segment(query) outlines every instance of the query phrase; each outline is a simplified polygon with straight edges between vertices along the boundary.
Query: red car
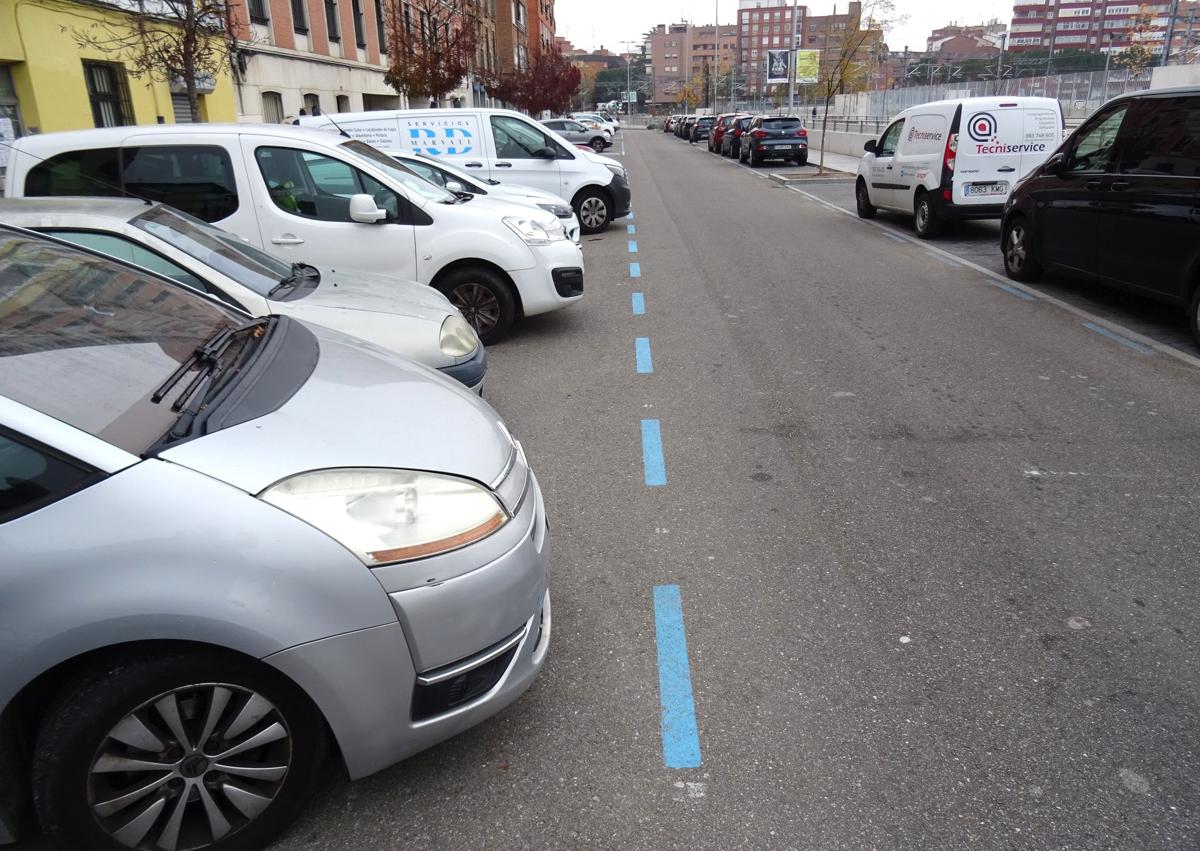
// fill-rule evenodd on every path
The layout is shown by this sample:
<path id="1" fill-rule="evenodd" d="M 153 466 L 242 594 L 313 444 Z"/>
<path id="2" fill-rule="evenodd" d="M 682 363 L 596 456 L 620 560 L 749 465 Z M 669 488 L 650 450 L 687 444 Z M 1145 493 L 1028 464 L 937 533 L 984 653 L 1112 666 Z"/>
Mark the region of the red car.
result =
<path id="1" fill-rule="evenodd" d="M 708 140 L 708 148 L 709 152 L 717 152 L 721 151 L 722 138 L 727 129 L 732 125 L 734 119 L 740 116 L 740 113 L 726 113 L 718 116 L 712 130 L 709 135 Z"/>
<path id="2" fill-rule="evenodd" d="M 748 129 L 753 116 L 740 114 L 735 116 L 728 128 L 723 131 L 719 151 L 724 156 L 732 158 L 739 156 L 741 137 Z"/>

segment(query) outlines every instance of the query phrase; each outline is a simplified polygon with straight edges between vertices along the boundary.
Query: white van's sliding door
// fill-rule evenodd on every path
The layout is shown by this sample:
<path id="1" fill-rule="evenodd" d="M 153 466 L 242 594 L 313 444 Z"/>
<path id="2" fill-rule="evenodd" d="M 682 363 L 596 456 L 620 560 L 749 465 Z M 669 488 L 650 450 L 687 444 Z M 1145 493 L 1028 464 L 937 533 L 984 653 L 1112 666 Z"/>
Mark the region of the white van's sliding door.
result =
<path id="1" fill-rule="evenodd" d="M 515 116 L 494 114 L 489 116 L 492 148 L 489 152 L 490 177 L 501 182 L 530 186 L 557 195 L 561 195 L 559 154 L 562 147 L 540 128 L 529 121 Z M 552 156 L 536 156 L 537 152 L 548 152 Z"/>

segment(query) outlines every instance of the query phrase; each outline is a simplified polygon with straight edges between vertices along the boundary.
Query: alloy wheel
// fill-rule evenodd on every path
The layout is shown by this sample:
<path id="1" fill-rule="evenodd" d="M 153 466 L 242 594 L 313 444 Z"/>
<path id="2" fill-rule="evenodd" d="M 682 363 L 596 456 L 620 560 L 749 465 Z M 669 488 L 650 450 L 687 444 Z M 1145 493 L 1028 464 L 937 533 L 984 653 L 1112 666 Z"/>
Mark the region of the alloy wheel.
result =
<path id="1" fill-rule="evenodd" d="M 916 228 L 919 233 L 923 233 L 927 229 L 929 222 L 929 210 L 927 202 L 919 202 L 917 207 L 915 216 L 916 220 Z"/>
<path id="2" fill-rule="evenodd" d="M 184 686 L 159 695 L 128 713 L 109 731 L 93 759 L 88 775 L 88 803 L 101 828 L 116 842 L 130 848 L 181 851 L 204 848 L 240 830 L 261 815 L 278 796 L 293 760 L 291 733 L 280 711 L 267 699 L 253 690 L 230 684 L 204 683 Z"/>
<path id="3" fill-rule="evenodd" d="M 495 328 L 500 319 L 501 307 L 498 299 L 487 287 L 474 283 L 466 283 L 455 288 L 450 295 L 450 301 L 481 336 Z"/>
<path id="4" fill-rule="evenodd" d="M 1020 224 L 1014 224 L 1010 229 L 1005 255 L 1010 272 L 1020 275 L 1026 265 L 1027 251 L 1027 238 L 1024 226 Z"/>
<path id="5" fill-rule="evenodd" d="M 607 218 L 607 209 L 603 200 L 596 197 L 589 197 L 582 202 L 580 209 L 580 218 L 583 225 L 589 228 L 597 228 L 602 226 Z"/>

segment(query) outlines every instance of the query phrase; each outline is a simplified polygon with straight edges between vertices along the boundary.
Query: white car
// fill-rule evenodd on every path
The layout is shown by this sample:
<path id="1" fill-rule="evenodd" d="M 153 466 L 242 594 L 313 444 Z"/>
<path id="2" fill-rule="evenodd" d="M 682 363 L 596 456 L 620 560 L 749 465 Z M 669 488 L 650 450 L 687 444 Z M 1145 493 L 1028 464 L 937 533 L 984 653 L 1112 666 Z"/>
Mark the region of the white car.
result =
<path id="1" fill-rule="evenodd" d="M 607 119 L 601 114 L 593 112 L 579 112 L 573 113 L 571 117 L 577 120 L 587 119 L 595 122 L 608 133 L 610 138 L 614 137 L 620 126 L 615 122 Z"/>
<path id="2" fill-rule="evenodd" d="M 7 197 L 128 195 L 166 203 L 236 235 L 289 263 L 302 262 L 340 273 L 380 273 L 433 286 L 447 296 L 488 345 L 502 338 L 516 319 L 561 309 L 582 299 L 584 267 L 581 248 L 568 239 L 559 219 L 549 212 L 485 197 L 468 202 L 418 177 L 369 144 L 327 132 L 291 126 L 240 124 L 180 124 L 120 127 L 23 136 L 10 145 L 5 190 Z M 616 174 L 598 165 L 593 168 L 614 180 Z"/>
<path id="3" fill-rule="evenodd" d="M 570 205 L 562 198 L 532 187 L 509 183 L 503 183 L 494 179 L 483 179 L 477 175 L 471 175 L 457 167 L 424 155 L 398 151 L 388 151 L 390 155 L 421 177 L 451 192 L 494 197 L 501 200 L 533 206 L 554 214 L 562 223 L 570 239 L 578 244 L 581 240 L 579 221 Z"/>
<path id="4" fill-rule="evenodd" d="M 915 233 L 922 238 L 936 238 L 943 222 L 964 219 L 1000 219 L 1007 196 L 1018 181 L 1047 159 L 1060 143 L 1064 127 L 1060 104 L 1055 98 L 1027 97 L 990 97 L 939 101 L 909 108 L 900 113 L 879 138 L 866 143 L 856 179 L 856 203 L 859 217 L 872 219 L 878 207 L 913 215 Z"/>
<path id="5" fill-rule="evenodd" d="M 255 316 L 284 315 L 332 328 L 421 363 L 461 382 L 476 393 L 482 393 L 487 353 L 471 326 L 443 295 L 421 284 L 375 275 L 336 273 L 298 262 L 290 266 L 221 230 L 164 205 L 117 198 L 0 199 L 0 222 L 32 230 L 139 265 Z"/>

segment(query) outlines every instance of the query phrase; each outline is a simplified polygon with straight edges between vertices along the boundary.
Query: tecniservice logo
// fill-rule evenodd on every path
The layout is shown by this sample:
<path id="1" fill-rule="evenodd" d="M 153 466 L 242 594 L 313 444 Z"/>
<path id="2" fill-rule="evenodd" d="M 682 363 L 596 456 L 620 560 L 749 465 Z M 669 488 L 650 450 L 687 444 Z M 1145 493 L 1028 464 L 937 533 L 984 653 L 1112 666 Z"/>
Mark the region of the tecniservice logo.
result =
<path id="1" fill-rule="evenodd" d="M 989 112 L 980 112 L 971 116 L 967 124 L 968 135 L 976 143 L 975 153 L 980 155 L 997 154 L 1011 154 L 1044 152 L 1047 147 L 1045 143 L 1027 143 L 1013 144 L 1000 142 L 996 118 Z"/>

